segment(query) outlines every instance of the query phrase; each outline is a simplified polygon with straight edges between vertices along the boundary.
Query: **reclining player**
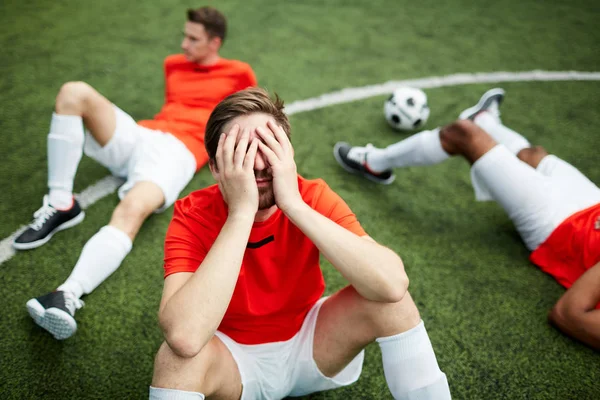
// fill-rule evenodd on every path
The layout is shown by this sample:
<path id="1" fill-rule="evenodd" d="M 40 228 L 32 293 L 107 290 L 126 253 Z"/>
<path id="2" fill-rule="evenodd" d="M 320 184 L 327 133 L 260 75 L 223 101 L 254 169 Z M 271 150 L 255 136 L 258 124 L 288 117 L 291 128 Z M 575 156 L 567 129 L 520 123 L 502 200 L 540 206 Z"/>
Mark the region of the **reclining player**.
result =
<path id="1" fill-rule="evenodd" d="M 496 200 L 510 217 L 528 249 L 532 251 L 530 258 L 532 262 L 551 275 L 568 290 L 558 301 L 549 314 L 550 321 L 564 332 L 596 349 L 600 349 L 600 252 L 600 189 L 573 166 L 553 155 L 549 155 L 542 147 L 532 147 L 524 137 L 503 125 L 500 119 L 499 106 L 504 96 L 503 89 L 492 89 L 484 94 L 478 104 L 462 112 L 458 121 L 439 129 L 421 132 L 381 150 L 372 146 L 354 147 L 346 143 L 336 143 L 333 155 L 344 169 L 383 183 L 390 182 L 394 168 L 437 164 L 454 155 L 460 155 L 472 164 L 471 176 L 477 200 Z"/>

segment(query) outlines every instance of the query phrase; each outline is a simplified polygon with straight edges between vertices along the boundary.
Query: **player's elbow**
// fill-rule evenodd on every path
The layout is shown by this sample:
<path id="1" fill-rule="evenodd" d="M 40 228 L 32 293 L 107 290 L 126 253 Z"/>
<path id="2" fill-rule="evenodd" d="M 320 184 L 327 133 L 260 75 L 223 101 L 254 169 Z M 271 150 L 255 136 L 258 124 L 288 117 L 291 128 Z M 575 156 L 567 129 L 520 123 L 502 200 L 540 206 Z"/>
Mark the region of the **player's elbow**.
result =
<path id="1" fill-rule="evenodd" d="M 580 309 L 563 298 L 561 298 L 554 306 L 548 314 L 548 321 L 564 331 L 570 331 L 578 322 L 581 318 L 580 317 L 585 311 L 584 309 Z"/>
<path id="2" fill-rule="evenodd" d="M 597 319 L 589 314 L 597 312 L 593 310 L 588 310 L 583 307 L 577 307 L 564 301 L 559 301 L 552 309 L 548 315 L 549 322 L 566 334 L 575 338 L 595 349 L 600 351 L 600 332 Z"/>
<path id="3" fill-rule="evenodd" d="M 201 351 L 203 347 L 203 343 L 197 338 L 190 335 L 187 335 L 176 332 L 165 332 L 165 340 L 171 350 L 178 356 L 184 358 L 193 358 L 197 356 Z"/>
<path id="4" fill-rule="evenodd" d="M 404 273 L 404 276 L 396 279 L 392 285 L 389 285 L 385 293 L 383 293 L 383 297 L 382 301 L 389 303 L 396 303 L 401 301 L 407 293 L 409 281 L 407 276 Z"/>
<path id="5" fill-rule="evenodd" d="M 159 315 L 159 323 L 166 342 L 171 350 L 178 356 L 184 358 L 192 358 L 199 354 L 204 344 L 199 334 L 194 335 L 184 326 L 179 326 L 168 321 L 163 313 Z"/>
<path id="6" fill-rule="evenodd" d="M 384 277 L 381 291 L 379 293 L 380 296 L 379 301 L 389 303 L 396 303 L 401 301 L 407 293 L 409 284 L 409 279 L 404 270 L 402 262 L 398 257 L 399 263 L 388 276 Z"/>
<path id="7" fill-rule="evenodd" d="M 562 327 L 568 319 L 569 311 L 564 302 L 559 300 L 552 308 L 548 314 L 548 321 L 558 327 Z"/>

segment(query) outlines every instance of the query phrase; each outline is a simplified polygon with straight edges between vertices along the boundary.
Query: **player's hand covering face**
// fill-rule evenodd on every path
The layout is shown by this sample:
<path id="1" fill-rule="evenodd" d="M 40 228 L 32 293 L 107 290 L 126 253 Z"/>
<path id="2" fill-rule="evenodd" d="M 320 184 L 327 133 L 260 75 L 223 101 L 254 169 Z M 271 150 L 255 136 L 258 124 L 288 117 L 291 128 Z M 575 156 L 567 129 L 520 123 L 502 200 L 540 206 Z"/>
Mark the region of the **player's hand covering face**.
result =
<path id="1" fill-rule="evenodd" d="M 258 144 L 260 151 L 269 165 L 273 178 L 273 188 L 276 204 L 284 212 L 295 204 L 303 201 L 299 192 L 297 177 L 297 170 L 294 158 L 294 153 L 293 148 L 289 139 L 283 128 L 271 120 L 267 122 L 267 129 L 262 127 L 257 127 L 256 132 L 261 140 Z"/>
<path id="2" fill-rule="evenodd" d="M 235 124 L 228 133 L 224 133 L 220 136 L 215 158 L 218 170 L 217 181 L 224 199 L 228 205 L 230 215 L 238 214 L 255 215 L 258 209 L 258 190 L 254 174 L 254 165 L 259 143 L 257 138 L 250 139 L 250 128 L 246 127 L 241 132 L 239 125 Z"/>

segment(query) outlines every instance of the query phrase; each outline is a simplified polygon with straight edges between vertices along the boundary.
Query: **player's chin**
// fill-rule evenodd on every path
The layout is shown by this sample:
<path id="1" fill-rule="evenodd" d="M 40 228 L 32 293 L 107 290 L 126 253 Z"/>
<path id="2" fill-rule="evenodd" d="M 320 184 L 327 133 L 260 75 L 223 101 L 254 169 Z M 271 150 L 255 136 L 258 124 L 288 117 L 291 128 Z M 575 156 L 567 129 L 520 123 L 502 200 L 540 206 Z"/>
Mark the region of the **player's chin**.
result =
<path id="1" fill-rule="evenodd" d="M 259 210 L 263 210 L 268 209 L 274 206 L 275 204 L 275 200 L 274 193 L 272 189 L 273 188 L 259 188 Z"/>

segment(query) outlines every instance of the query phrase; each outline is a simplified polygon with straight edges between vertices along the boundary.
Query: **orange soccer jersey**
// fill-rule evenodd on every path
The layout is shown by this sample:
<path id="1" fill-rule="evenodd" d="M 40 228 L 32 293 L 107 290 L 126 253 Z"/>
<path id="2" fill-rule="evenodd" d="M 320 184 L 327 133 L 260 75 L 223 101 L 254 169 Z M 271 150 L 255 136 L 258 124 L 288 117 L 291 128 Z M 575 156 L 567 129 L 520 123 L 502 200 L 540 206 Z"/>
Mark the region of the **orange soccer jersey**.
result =
<path id="1" fill-rule="evenodd" d="M 325 285 L 319 262 L 319 252 L 317 247 L 278 209 L 268 220 L 254 223 L 245 252 L 240 272 L 230 304 L 218 329 L 239 343 L 254 344 L 288 340 L 298 332 L 308 311 L 322 295 Z M 193 193 L 175 203 L 175 211 L 165 239 L 165 276 L 180 272 L 193 272 L 198 269 L 211 248 L 227 218 L 227 206 L 216 184 Z M 366 234 L 347 204 L 321 180 L 308 180 L 298 177 L 299 188 L 304 201 L 313 209 L 359 236 Z"/>
<path id="2" fill-rule="evenodd" d="M 570 288 L 577 279 L 586 271 L 600 261 L 600 212 L 600 203 L 573 214 L 560 224 L 551 234 L 530 256 L 530 260 L 545 272 L 553 276 L 563 287 Z"/>
<path id="3" fill-rule="evenodd" d="M 168 56 L 164 61 L 165 83 L 165 103 L 159 113 L 155 115 L 154 119 L 139 121 L 138 124 L 148 128 L 170 133 L 179 139 L 195 155 L 197 169 L 201 168 L 209 160 L 204 145 L 204 136 L 206 124 L 213 109 L 219 102 L 229 95 L 257 84 L 255 76 L 249 64 L 234 60 L 220 59 L 215 65 L 205 66 L 188 61 L 183 54 Z"/>

